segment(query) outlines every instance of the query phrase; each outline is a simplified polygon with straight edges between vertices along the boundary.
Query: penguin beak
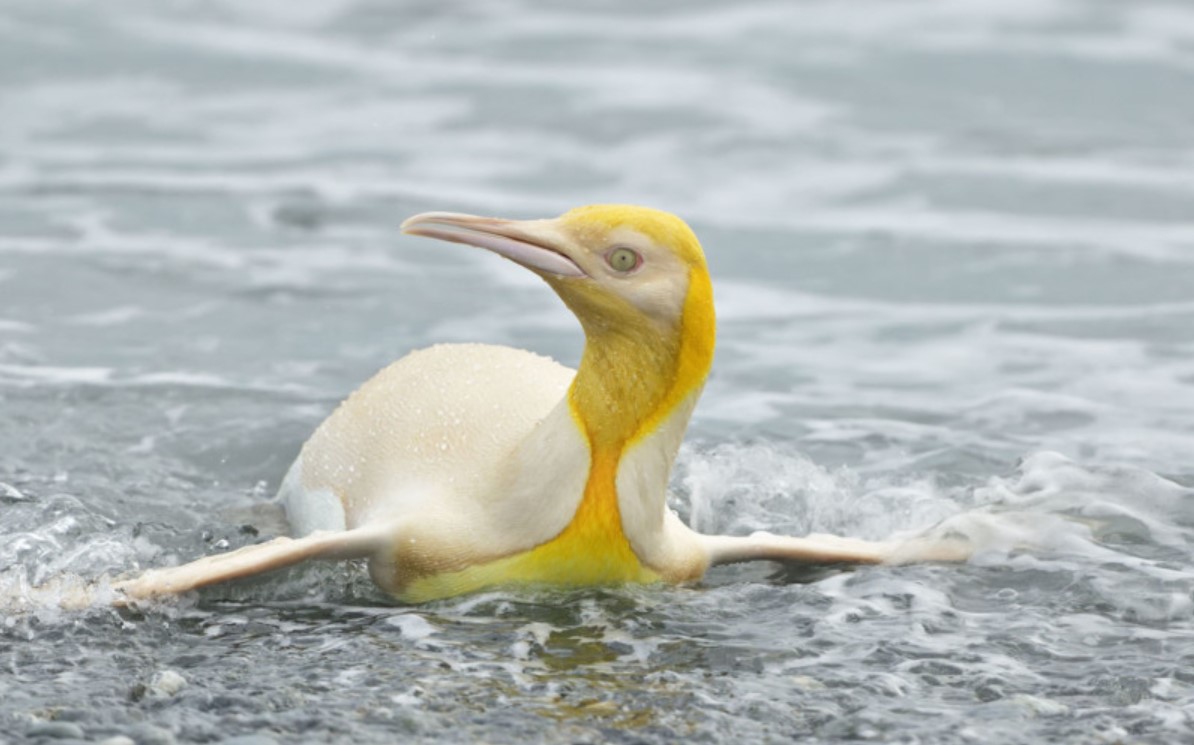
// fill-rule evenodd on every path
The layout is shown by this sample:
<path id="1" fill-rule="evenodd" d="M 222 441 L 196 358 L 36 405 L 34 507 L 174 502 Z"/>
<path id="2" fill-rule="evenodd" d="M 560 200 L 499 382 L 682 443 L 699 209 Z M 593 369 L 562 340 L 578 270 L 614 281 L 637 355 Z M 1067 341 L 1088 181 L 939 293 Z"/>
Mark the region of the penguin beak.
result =
<path id="1" fill-rule="evenodd" d="M 429 212 L 413 216 L 403 222 L 401 228 L 404 233 L 474 246 L 489 250 L 535 272 L 556 277 L 583 277 L 588 276 L 568 254 L 568 244 L 556 229 L 554 220 L 539 220 L 519 221 L 444 212 Z"/>

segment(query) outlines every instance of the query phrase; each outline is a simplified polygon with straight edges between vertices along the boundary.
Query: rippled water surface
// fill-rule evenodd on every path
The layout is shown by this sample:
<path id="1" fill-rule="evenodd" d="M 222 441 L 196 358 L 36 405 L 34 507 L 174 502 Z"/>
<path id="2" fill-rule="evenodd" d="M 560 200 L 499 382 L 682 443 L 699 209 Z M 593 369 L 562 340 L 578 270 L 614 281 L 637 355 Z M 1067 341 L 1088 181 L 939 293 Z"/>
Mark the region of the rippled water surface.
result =
<path id="1" fill-rule="evenodd" d="M 125 737 L 141 743 L 240 741 L 734 742 L 1194 742 L 1194 7 L 1180 2 L 966 1 L 611 3 L 397 3 L 363 0 L 84 3 L 0 1 L 0 593 L 0 742 Z M 569 593 L 497 592 L 419 607 L 389 606 L 356 567 L 322 565 L 135 611 L 60 611 L 31 588 L 54 576 L 89 578 L 194 558 L 280 531 L 270 496 L 307 433 L 357 384 L 408 350 L 443 340 L 478 340 L 528 347 L 575 365 L 581 341 L 574 319 L 532 275 L 480 252 L 397 236 L 401 218 L 431 208 L 530 218 L 601 200 L 644 203 L 681 213 L 703 238 L 714 276 L 720 319 L 719 356 L 675 474 L 673 506 L 703 531 L 827 531 L 876 538 L 937 525 L 973 536 L 984 549 L 969 563 L 776 576 L 767 566 L 718 569 L 698 588 L 651 587 Z"/>

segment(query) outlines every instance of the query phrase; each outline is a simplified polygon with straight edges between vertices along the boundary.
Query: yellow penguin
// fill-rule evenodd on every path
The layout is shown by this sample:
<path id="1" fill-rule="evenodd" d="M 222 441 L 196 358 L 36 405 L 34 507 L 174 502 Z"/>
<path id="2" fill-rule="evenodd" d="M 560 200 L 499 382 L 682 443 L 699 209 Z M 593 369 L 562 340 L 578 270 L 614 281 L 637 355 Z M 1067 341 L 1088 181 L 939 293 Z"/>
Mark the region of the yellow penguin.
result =
<path id="1" fill-rule="evenodd" d="M 573 586 L 695 581 L 713 565 L 753 560 L 819 563 L 872 563 L 963 559 L 967 549 L 951 542 L 922 540 L 881 543 L 823 535 L 798 538 L 759 533 L 743 537 L 704 535 L 691 530 L 665 505 L 669 473 L 714 356 L 715 320 L 711 283 L 701 248 L 691 229 L 675 215 L 638 206 L 596 205 L 574 209 L 555 219 L 520 221 L 438 212 L 416 215 L 403 223 L 403 232 L 488 249 L 540 275 L 577 317 L 587 339 L 577 371 L 522 349 L 476 344 L 439 345 L 409 354 L 367 381 L 318 427 L 287 474 L 278 493 L 298 538 L 282 538 L 172 568 L 151 571 L 113 586 L 128 599 L 176 593 L 313 559 L 367 558 L 376 585 L 403 602 L 421 602 L 506 584 Z"/>

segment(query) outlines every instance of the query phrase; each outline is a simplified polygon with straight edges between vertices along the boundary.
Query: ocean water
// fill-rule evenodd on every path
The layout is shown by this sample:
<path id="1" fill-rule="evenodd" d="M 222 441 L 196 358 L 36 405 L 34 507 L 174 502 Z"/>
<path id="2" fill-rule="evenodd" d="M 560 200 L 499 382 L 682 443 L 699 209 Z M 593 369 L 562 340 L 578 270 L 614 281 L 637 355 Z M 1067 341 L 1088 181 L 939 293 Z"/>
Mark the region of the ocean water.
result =
<path id="1" fill-rule="evenodd" d="M 1177 2 L 1092 0 L 592 3 L 161 0 L 99 3 L 0 0 L 0 741 L 220 742 L 626 742 L 1171 743 L 1194 742 L 1194 6 Z M 162 566 L 249 543 L 283 530 L 270 497 L 307 434 L 355 386 L 405 351 L 443 341 L 475 340 L 526 347 L 575 365 L 582 341 L 575 320 L 535 277 L 486 253 L 398 235 L 401 219 L 429 208 L 532 218 L 603 200 L 648 204 L 682 214 L 702 238 L 713 273 L 720 320 L 719 355 L 675 472 L 673 506 L 702 531 L 834 532 L 871 538 L 936 530 L 969 534 L 982 549 L 967 563 L 798 573 L 761 565 L 718 569 L 697 587 L 495 592 L 415 607 L 389 605 L 355 565 L 320 565 L 133 610 L 59 610 L 40 585 Z"/>

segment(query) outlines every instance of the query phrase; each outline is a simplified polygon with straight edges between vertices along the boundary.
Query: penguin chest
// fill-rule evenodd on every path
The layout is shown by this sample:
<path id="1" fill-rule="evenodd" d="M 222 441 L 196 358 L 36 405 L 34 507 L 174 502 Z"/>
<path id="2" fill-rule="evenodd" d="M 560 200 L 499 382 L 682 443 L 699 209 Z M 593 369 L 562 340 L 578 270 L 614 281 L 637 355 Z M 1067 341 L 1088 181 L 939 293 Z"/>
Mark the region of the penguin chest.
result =
<path id="1" fill-rule="evenodd" d="M 661 576 L 643 564 L 633 549 L 624 531 L 616 487 L 617 458 L 595 454 L 581 500 L 571 520 L 558 535 L 535 547 L 501 558 L 476 564 L 458 571 L 444 572 L 412 578 L 397 594 L 404 600 L 418 602 L 470 592 L 494 585 L 539 584 L 568 587 L 656 582 Z"/>

